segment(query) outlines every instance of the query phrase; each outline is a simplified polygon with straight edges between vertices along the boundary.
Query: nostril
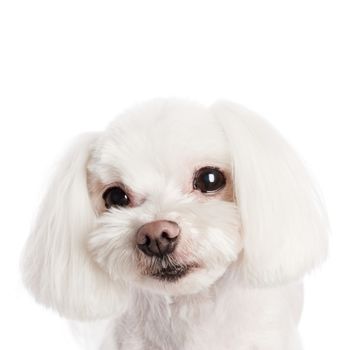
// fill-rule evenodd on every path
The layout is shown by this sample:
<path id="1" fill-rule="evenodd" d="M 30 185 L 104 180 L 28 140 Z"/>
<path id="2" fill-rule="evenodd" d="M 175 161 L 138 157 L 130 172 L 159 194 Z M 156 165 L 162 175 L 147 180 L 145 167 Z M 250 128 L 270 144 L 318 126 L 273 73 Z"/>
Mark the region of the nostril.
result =
<path id="1" fill-rule="evenodd" d="M 151 242 L 151 240 L 149 236 L 147 235 L 145 235 L 144 241 L 146 242 L 142 243 L 147 246 L 149 246 Z"/>
<path id="2" fill-rule="evenodd" d="M 170 239 L 169 234 L 165 231 L 164 230 L 161 234 L 161 237 L 166 239 Z"/>
<path id="3" fill-rule="evenodd" d="M 173 235 L 170 233 L 166 231 L 163 231 L 160 236 L 160 238 L 162 238 L 170 242 L 175 242 L 177 240 L 178 236 L 179 235 Z"/>
<path id="4" fill-rule="evenodd" d="M 143 245 L 148 246 L 150 244 L 151 240 L 151 239 L 148 234 L 140 234 L 139 236 L 138 234 L 137 240 L 137 244 L 139 245 Z"/>

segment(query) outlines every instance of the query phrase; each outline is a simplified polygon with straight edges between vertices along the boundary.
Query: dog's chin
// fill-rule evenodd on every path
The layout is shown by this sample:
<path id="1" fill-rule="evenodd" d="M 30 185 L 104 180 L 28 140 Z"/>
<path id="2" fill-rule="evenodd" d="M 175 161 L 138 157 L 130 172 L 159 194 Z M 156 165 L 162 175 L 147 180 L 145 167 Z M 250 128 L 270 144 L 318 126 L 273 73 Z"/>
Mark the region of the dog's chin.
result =
<path id="1" fill-rule="evenodd" d="M 172 283 L 177 282 L 192 273 L 196 269 L 200 268 L 200 264 L 195 262 L 184 262 L 177 259 L 172 256 L 165 256 L 163 257 L 154 257 L 145 259 L 141 259 L 142 263 L 138 267 L 141 272 L 141 275 L 147 278 L 153 279 L 158 281 Z"/>
<path id="2" fill-rule="evenodd" d="M 149 274 L 150 277 L 156 279 L 160 281 L 168 282 L 170 283 L 179 281 L 192 273 L 195 269 L 199 268 L 199 265 L 194 263 L 190 263 L 192 264 L 174 264 L 163 267 L 158 268 L 153 271 Z"/>
<path id="3" fill-rule="evenodd" d="M 153 257 L 151 262 L 146 269 L 143 265 L 140 276 L 136 281 L 139 287 L 152 291 L 153 293 L 172 296 L 185 295 L 197 293 L 212 285 L 216 280 L 222 276 L 226 269 L 224 267 L 213 270 L 214 269 L 209 269 L 197 262 L 180 262 L 173 259 L 163 258 L 163 259 Z"/>

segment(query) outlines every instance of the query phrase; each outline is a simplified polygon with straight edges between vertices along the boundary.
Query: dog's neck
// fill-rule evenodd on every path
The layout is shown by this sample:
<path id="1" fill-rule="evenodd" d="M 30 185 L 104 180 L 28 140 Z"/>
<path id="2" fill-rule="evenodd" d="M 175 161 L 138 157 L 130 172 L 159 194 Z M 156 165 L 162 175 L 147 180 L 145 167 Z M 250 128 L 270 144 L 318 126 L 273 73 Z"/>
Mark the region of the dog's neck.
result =
<path id="1" fill-rule="evenodd" d="M 219 338 L 222 349 L 232 348 L 232 344 L 242 340 L 243 331 L 250 335 L 254 332 L 260 333 L 263 340 L 272 332 L 277 332 L 281 338 L 277 337 L 277 341 L 283 340 L 283 335 L 278 332 L 282 324 L 286 329 L 295 327 L 299 320 L 302 304 L 302 289 L 300 283 L 296 282 L 288 285 L 270 288 L 248 288 L 228 280 L 232 278 L 232 274 L 225 274 L 221 278 L 208 288 L 196 294 L 171 297 L 157 294 L 143 290 L 135 291 L 128 309 L 117 321 L 113 338 L 121 342 L 143 344 L 140 348 L 156 350 L 165 349 L 192 349 L 215 348 Z M 279 344 L 275 349 L 282 348 Z"/>
<path id="2" fill-rule="evenodd" d="M 200 326 L 203 320 L 210 319 L 214 315 L 218 308 L 218 303 L 225 305 L 225 292 L 219 280 L 216 283 L 198 293 L 190 295 L 174 296 L 166 296 L 140 290 L 136 291 L 132 299 L 131 307 L 123 316 L 116 333 L 135 338 L 147 339 L 150 348 L 158 349 L 159 345 L 165 343 L 174 344 L 174 348 L 181 349 L 184 343 L 189 341 L 188 336 L 194 332 L 194 328 Z M 130 324 L 134 325 L 131 335 Z"/>

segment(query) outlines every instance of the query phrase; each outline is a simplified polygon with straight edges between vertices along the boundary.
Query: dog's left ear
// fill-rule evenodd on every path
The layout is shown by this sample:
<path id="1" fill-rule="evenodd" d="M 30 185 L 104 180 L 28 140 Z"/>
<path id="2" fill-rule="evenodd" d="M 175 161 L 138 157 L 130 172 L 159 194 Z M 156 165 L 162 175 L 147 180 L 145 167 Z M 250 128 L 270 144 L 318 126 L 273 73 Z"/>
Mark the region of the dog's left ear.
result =
<path id="1" fill-rule="evenodd" d="M 326 257 L 328 238 L 328 221 L 318 194 L 300 159 L 289 145 L 276 130 L 260 117 L 240 106 L 227 102 L 219 102 L 212 106 L 212 111 L 222 127 L 228 142 L 232 159 L 235 194 L 242 221 L 243 254 L 241 268 L 241 275 L 244 281 L 254 285 L 271 285 L 297 279 L 317 265 Z"/>

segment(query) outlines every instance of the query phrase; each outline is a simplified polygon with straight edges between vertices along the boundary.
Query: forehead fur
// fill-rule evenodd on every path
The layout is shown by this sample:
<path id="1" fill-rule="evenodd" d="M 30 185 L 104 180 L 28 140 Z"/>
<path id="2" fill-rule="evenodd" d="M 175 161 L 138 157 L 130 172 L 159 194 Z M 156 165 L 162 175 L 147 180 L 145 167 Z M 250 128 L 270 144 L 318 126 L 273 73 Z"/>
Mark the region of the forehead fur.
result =
<path id="1" fill-rule="evenodd" d="M 194 103 L 186 102 L 157 100 L 134 108 L 117 117 L 100 137 L 94 150 L 90 164 L 89 170 L 98 175 L 103 183 L 112 182 L 119 178 L 134 182 L 149 175 L 169 178 L 186 177 L 186 171 L 192 173 L 194 167 L 204 165 L 226 166 L 229 162 L 224 134 L 209 109 Z"/>

